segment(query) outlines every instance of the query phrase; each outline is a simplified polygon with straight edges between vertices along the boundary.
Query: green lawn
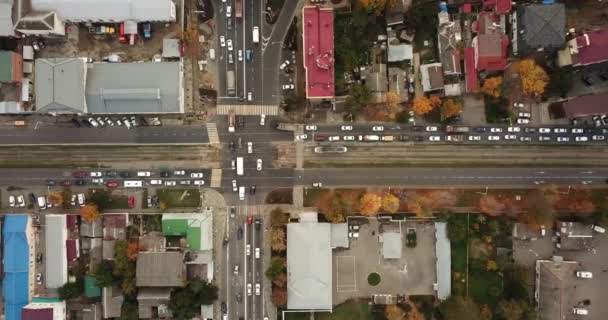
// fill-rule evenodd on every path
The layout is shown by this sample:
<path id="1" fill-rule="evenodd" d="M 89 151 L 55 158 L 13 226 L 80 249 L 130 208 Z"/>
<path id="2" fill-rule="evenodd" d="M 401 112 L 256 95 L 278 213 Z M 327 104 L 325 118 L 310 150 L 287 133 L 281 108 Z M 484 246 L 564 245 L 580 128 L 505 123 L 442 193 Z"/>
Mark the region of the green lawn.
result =
<path id="1" fill-rule="evenodd" d="M 308 312 L 289 312 L 287 313 L 286 313 L 284 318 L 282 319 L 285 320 L 309 320 L 310 318 L 310 313 Z"/>
<path id="2" fill-rule="evenodd" d="M 451 242 L 451 267 L 453 272 L 457 272 L 464 273 L 466 272 L 466 254 L 467 246 L 466 242 L 459 243 Z"/>
<path id="3" fill-rule="evenodd" d="M 365 301 L 361 301 L 353 300 L 340 305 L 335 308 L 332 313 L 315 313 L 315 320 L 355 320 L 353 319 L 362 320 L 373 319 L 371 311 L 369 304 Z"/>
<path id="4" fill-rule="evenodd" d="M 129 209 L 128 200 L 128 196 L 122 195 L 110 195 L 110 201 L 108 207 L 108 209 Z"/>
<path id="5" fill-rule="evenodd" d="M 187 208 L 196 207 L 200 206 L 200 193 L 198 189 L 158 189 L 156 193 L 160 201 L 166 204 L 167 208 Z M 186 190 L 188 194 L 182 199 L 181 197 Z"/>

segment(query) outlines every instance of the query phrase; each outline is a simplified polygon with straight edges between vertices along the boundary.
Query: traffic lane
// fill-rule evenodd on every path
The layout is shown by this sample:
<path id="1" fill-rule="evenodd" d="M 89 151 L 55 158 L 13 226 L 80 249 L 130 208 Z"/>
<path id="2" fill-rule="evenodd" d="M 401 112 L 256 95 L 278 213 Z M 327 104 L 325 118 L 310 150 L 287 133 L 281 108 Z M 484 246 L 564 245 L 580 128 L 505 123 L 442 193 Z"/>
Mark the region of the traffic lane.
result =
<path id="1" fill-rule="evenodd" d="M 316 182 L 320 182 L 327 186 L 370 185 L 398 186 L 439 187 L 446 185 L 455 186 L 509 186 L 518 185 L 531 187 L 546 184 L 571 185 L 585 184 L 591 186 L 604 184 L 608 173 L 608 169 L 604 168 L 474 168 L 402 168 L 396 169 L 362 168 L 356 169 L 344 168 L 342 169 L 308 169 L 295 172 L 295 184 L 310 186 Z"/>
<path id="2" fill-rule="evenodd" d="M 27 129 L 3 128 L 0 129 L 0 144 L 7 145 L 32 145 L 73 144 L 131 144 L 178 143 L 208 143 L 209 141 L 205 127 L 179 126 L 143 127 L 134 128 L 130 130 L 126 128 L 122 127 L 86 128 L 66 127 L 56 127 L 52 127 L 28 128 Z"/>

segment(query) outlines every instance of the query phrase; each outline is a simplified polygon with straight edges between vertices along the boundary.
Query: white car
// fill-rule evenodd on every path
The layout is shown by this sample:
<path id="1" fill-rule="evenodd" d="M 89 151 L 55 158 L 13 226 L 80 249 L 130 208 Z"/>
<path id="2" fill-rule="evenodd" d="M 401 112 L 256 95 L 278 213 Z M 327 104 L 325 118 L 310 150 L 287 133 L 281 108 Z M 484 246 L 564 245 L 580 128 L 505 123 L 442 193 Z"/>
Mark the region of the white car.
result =
<path id="1" fill-rule="evenodd" d="M 194 172 L 190 174 L 190 177 L 193 178 L 203 178 L 203 173 L 199 172 Z"/>
<path id="2" fill-rule="evenodd" d="M 537 139 L 541 142 L 546 141 L 550 141 L 551 139 L 551 137 L 547 136 L 539 136 L 539 139 Z"/>
<path id="3" fill-rule="evenodd" d="M 84 193 L 80 193 L 77 195 L 78 203 L 82 208 L 85 204 L 85 197 Z"/>
<path id="4" fill-rule="evenodd" d="M 42 275 L 41 273 L 37 273 L 36 276 L 36 283 L 39 285 L 43 284 L 42 283 Z"/>
<path id="5" fill-rule="evenodd" d="M 522 142 L 531 142 L 532 140 L 532 138 L 528 136 L 523 136 L 518 139 Z"/>
<path id="6" fill-rule="evenodd" d="M 518 115 L 518 117 L 523 118 L 529 118 L 531 117 L 531 113 L 527 112 L 519 112 Z"/>
<path id="7" fill-rule="evenodd" d="M 504 136 L 504 139 L 507 140 L 515 140 L 517 139 L 516 135 L 508 135 L 508 134 Z"/>
<path id="8" fill-rule="evenodd" d="M 243 54 L 242 50 L 238 50 L 238 61 L 241 62 L 243 61 Z"/>
<path id="9" fill-rule="evenodd" d="M 312 184 L 312 187 L 315 188 L 322 188 L 323 185 L 322 182 L 316 182 Z"/>
<path id="10" fill-rule="evenodd" d="M 25 199 L 23 195 L 19 195 L 17 198 L 17 206 L 20 207 L 25 207 Z"/>
<path id="11" fill-rule="evenodd" d="M 470 141 L 481 141 L 481 136 L 473 135 L 474 136 L 469 136 L 468 139 Z"/>
<path id="12" fill-rule="evenodd" d="M 503 132 L 503 128 L 499 128 L 493 127 L 494 128 L 490 128 L 490 132 L 493 133 L 499 133 Z"/>
<path id="13" fill-rule="evenodd" d="M 93 127 L 99 127 L 99 125 L 95 119 L 93 118 L 89 118 L 88 121 Z"/>
<path id="14" fill-rule="evenodd" d="M 331 136 L 327 139 L 330 141 L 340 141 L 340 136 Z"/>
<path id="15" fill-rule="evenodd" d="M 592 279 L 593 277 L 592 272 L 586 271 L 577 271 L 576 274 L 577 277 L 581 278 Z"/>
<path id="16" fill-rule="evenodd" d="M 498 141 L 500 140 L 500 136 L 488 136 L 488 141 Z"/>
<path id="17" fill-rule="evenodd" d="M 586 142 L 588 141 L 588 137 L 586 136 L 576 136 L 575 139 L 575 141 L 580 142 Z"/>
<path id="18" fill-rule="evenodd" d="M 251 252 L 250 248 L 251 250 L 251 248 L 250 244 L 246 244 L 246 255 L 249 256 L 250 256 Z"/>
<path id="19" fill-rule="evenodd" d="M 434 132 L 438 131 L 438 127 L 436 126 L 428 126 L 424 129 L 428 132 Z"/>
<path id="20" fill-rule="evenodd" d="M 238 190 L 237 184 L 237 180 L 232 180 L 232 188 L 233 192 L 237 192 Z"/>
<path id="21" fill-rule="evenodd" d="M 255 293 L 258 297 L 261 293 L 261 287 L 259 283 L 256 283 L 255 288 Z"/>
<path id="22" fill-rule="evenodd" d="M 295 85 L 293 84 L 284 84 L 283 86 L 282 84 L 282 89 L 285 90 L 291 90 L 295 89 Z"/>
<path id="23" fill-rule="evenodd" d="M 518 118 L 517 120 L 517 124 L 529 124 L 530 122 L 531 121 L 527 118 Z"/>
<path id="24" fill-rule="evenodd" d="M 304 134 L 300 135 L 296 135 L 296 141 L 305 140 L 308 138 L 307 134 Z"/>
<path id="25" fill-rule="evenodd" d="M 225 47 L 226 43 L 225 42 L 225 38 L 222 34 L 219 39 L 220 39 L 220 45 L 221 47 Z"/>
<path id="26" fill-rule="evenodd" d="M 15 196 L 11 195 L 10 197 L 9 195 L 9 206 L 11 207 L 15 207 Z"/>
<path id="27" fill-rule="evenodd" d="M 569 137 L 563 136 L 559 136 L 561 137 L 557 137 L 557 141 L 560 142 L 569 142 L 570 138 L 569 140 Z"/>
<path id="28" fill-rule="evenodd" d="M 343 136 L 343 140 L 346 141 L 354 141 L 355 139 L 355 137 L 353 136 Z"/>
<path id="29" fill-rule="evenodd" d="M 252 295 L 252 287 L 251 283 L 248 283 L 247 286 L 247 295 L 250 296 Z"/>
<path id="30" fill-rule="evenodd" d="M 440 141 L 441 139 L 441 137 L 439 136 L 430 136 L 429 139 L 429 141 Z"/>
<path id="31" fill-rule="evenodd" d="M 508 132 L 517 133 L 517 132 L 521 132 L 521 128 L 519 127 L 508 127 L 507 130 Z"/>
<path id="32" fill-rule="evenodd" d="M 158 179 L 154 179 L 156 180 L 151 180 L 150 183 L 152 185 L 162 185 L 163 181 L 162 183 L 162 180 Z"/>
<path id="33" fill-rule="evenodd" d="M 247 101 L 252 101 L 253 99 L 252 92 L 248 92 L 247 95 Z"/>
<path id="34" fill-rule="evenodd" d="M 353 130 L 353 126 L 348 125 L 344 125 L 339 128 L 343 131 L 351 131 Z"/>
<path id="35" fill-rule="evenodd" d="M 227 40 L 227 45 L 228 51 L 233 51 L 233 47 L 232 40 L 230 39 Z"/>
<path id="36" fill-rule="evenodd" d="M 194 180 L 194 185 L 197 185 L 201 186 L 199 185 L 204 185 L 204 180 Z"/>
<path id="37" fill-rule="evenodd" d="M 263 126 L 265 125 L 265 120 L 266 116 L 265 114 L 261 114 L 260 117 L 260 125 Z"/>
<path id="38" fill-rule="evenodd" d="M 377 132 L 379 132 L 384 131 L 384 127 L 382 126 L 373 126 L 372 129 L 372 131 Z"/>
<path id="39" fill-rule="evenodd" d="M 165 184 L 165 186 L 176 186 L 176 181 L 166 181 Z"/>
<path id="40" fill-rule="evenodd" d="M 104 183 L 104 179 L 100 178 L 95 178 L 97 179 L 92 179 L 92 183 L 95 184 L 102 184 Z"/>
<path id="41" fill-rule="evenodd" d="M 541 133 L 551 133 L 551 129 L 549 128 L 540 128 L 539 131 Z"/>
<path id="42" fill-rule="evenodd" d="M 71 197 L 71 198 L 70 202 L 71 206 L 75 206 L 76 204 L 77 196 L 76 194 L 72 194 Z"/>
<path id="43" fill-rule="evenodd" d="M 231 6 L 227 6 L 226 9 L 226 17 L 230 18 L 231 16 L 232 11 L 232 7 Z"/>
<path id="44" fill-rule="evenodd" d="M 179 176 L 183 176 L 185 175 L 185 171 L 183 170 L 175 170 L 173 173 L 173 175 Z"/>
<path id="45" fill-rule="evenodd" d="M 315 125 L 306 125 L 305 127 L 305 131 L 306 130 L 312 131 L 317 130 L 317 126 Z"/>
<path id="46" fill-rule="evenodd" d="M 256 163 L 256 167 L 257 171 L 261 171 L 262 169 L 262 159 L 257 159 Z"/>
<path id="47" fill-rule="evenodd" d="M 601 135 L 593 135 L 592 138 L 592 140 L 598 141 L 605 140 L 605 136 Z"/>
<path id="48" fill-rule="evenodd" d="M 291 61 L 287 60 L 280 65 L 280 70 L 284 70 L 290 63 L 290 62 Z"/>
<path id="49" fill-rule="evenodd" d="M 248 154 L 252 154 L 253 152 L 253 144 L 252 142 L 248 142 L 247 145 L 247 152 Z"/>
<path id="50" fill-rule="evenodd" d="M 555 133 L 566 133 L 567 131 L 567 129 L 565 128 L 554 128 L 553 131 Z"/>
<path id="51" fill-rule="evenodd" d="M 260 248 L 255 248 L 255 258 L 258 259 L 260 258 Z"/>
<path id="52" fill-rule="evenodd" d="M 571 131 L 571 133 L 584 133 L 584 129 L 582 128 L 572 128 Z"/>
<path id="53" fill-rule="evenodd" d="M 90 172 L 90 177 L 101 177 L 102 175 L 102 173 L 100 172 Z"/>

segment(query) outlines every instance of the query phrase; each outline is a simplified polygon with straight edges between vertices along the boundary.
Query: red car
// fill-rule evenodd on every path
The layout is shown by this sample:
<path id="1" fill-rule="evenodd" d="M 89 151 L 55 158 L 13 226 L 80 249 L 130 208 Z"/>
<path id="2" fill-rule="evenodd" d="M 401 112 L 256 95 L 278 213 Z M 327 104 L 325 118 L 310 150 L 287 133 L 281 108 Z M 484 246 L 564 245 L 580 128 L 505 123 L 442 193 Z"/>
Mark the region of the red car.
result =
<path id="1" fill-rule="evenodd" d="M 252 224 L 252 217 L 253 216 L 249 215 L 247 217 L 247 224 L 250 224 L 248 225 Z"/>
<path id="2" fill-rule="evenodd" d="M 118 187 L 119 183 L 118 185 L 118 182 L 114 181 L 110 181 L 106 183 L 106 186 L 108 187 L 115 188 L 113 187 Z"/>
<path id="3" fill-rule="evenodd" d="M 60 185 L 64 187 L 67 187 L 71 185 L 72 184 L 71 180 L 64 180 L 60 182 Z"/>
<path id="4" fill-rule="evenodd" d="M 135 201 L 134 196 L 129 196 L 128 201 L 129 208 L 133 209 L 135 205 Z"/>
<path id="5" fill-rule="evenodd" d="M 320 135 L 315 135 L 314 137 L 314 141 L 324 141 L 328 138 L 326 136 Z"/>
<path id="6" fill-rule="evenodd" d="M 87 177 L 87 173 L 83 171 L 76 171 L 72 173 L 73 177 L 78 178 L 83 178 Z"/>

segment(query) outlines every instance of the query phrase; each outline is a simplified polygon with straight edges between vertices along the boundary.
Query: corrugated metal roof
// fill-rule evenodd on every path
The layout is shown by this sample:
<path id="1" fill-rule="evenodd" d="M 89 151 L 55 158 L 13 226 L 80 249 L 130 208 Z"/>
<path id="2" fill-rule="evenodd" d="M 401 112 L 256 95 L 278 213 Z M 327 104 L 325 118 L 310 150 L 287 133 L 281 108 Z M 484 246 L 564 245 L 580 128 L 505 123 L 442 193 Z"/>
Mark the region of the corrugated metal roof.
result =
<path id="1" fill-rule="evenodd" d="M 97 286 L 97 285 L 94 278 L 88 275 L 85 275 L 84 280 L 84 293 L 86 297 L 100 297 L 101 295 L 101 288 Z"/>
<path id="2" fill-rule="evenodd" d="M 0 0 L 0 37 L 7 37 L 15 35 L 14 30 L 14 23 L 12 17 L 13 0 Z"/>
<path id="3" fill-rule="evenodd" d="M 348 229 L 348 223 L 338 223 L 336 224 L 331 224 L 331 248 L 349 248 Z"/>
<path id="4" fill-rule="evenodd" d="M 132 20 L 140 22 L 149 21 L 175 21 L 176 15 L 175 4 L 170 0 L 31 0 L 31 5 L 34 11 L 55 11 L 63 21 L 94 21 L 119 22 L 128 20 Z"/>
<path id="5" fill-rule="evenodd" d="M 451 251 L 450 242 L 447 236 L 447 223 L 443 222 L 435 222 L 435 235 L 436 239 L 435 244 L 436 258 L 437 260 L 436 264 L 437 274 L 437 295 L 438 299 L 443 300 L 447 299 L 451 293 Z"/>
<path id="6" fill-rule="evenodd" d="M 36 111 L 46 113 L 53 112 L 60 113 L 86 113 L 86 103 L 84 98 L 86 73 L 85 62 L 84 58 L 50 58 L 48 59 L 36 59 L 34 68 L 36 77 L 34 84 L 36 100 Z"/>
<path id="7" fill-rule="evenodd" d="M 68 276 L 67 271 L 67 249 L 66 245 L 67 235 L 66 215 L 48 214 L 45 217 L 45 269 L 45 284 L 46 288 L 58 288 L 64 285 L 67 281 Z"/>
<path id="8" fill-rule="evenodd" d="M 183 254 L 179 252 L 140 252 L 137 259 L 136 276 L 136 285 L 139 287 L 143 286 L 148 287 L 174 287 L 182 285 L 185 275 L 185 267 L 183 259 Z"/>
<path id="9" fill-rule="evenodd" d="M 3 295 L 5 310 L 5 320 L 21 320 L 21 308 L 29 303 L 29 246 L 26 232 L 29 217 L 26 215 L 6 215 L 3 226 L 3 252 L 4 278 L 2 282 Z"/>

